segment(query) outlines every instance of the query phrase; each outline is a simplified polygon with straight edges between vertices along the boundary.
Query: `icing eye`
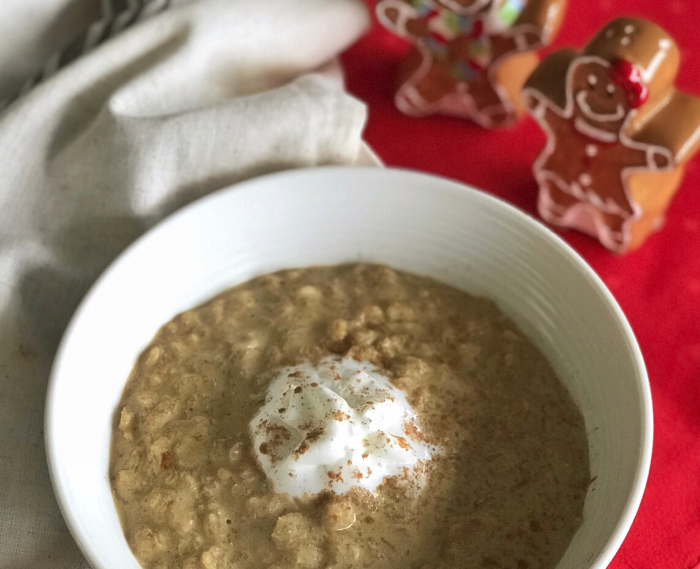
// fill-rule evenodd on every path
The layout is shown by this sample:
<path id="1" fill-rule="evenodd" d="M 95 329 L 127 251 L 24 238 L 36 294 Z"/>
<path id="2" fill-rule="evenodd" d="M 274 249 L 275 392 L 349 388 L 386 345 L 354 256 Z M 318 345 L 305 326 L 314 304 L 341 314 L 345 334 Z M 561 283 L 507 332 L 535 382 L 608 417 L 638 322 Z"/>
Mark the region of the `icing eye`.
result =
<path id="1" fill-rule="evenodd" d="M 633 25 L 629 24 L 625 26 L 624 30 L 625 34 L 629 34 L 628 35 L 634 32 L 635 31 L 635 27 Z"/>
<path id="2" fill-rule="evenodd" d="M 612 96 L 615 92 L 615 86 L 611 83 L 610 83 L 606 86 L 606 90 L 609 96 Z"/>
<path id="3" fill-rule="evenodd" d="M 598 82 L 598 78 L 593 74 L 589 74 L 587 78 L 587 82 L 590 88 L 593 89 L 597 83 Z"/>
<path id="4" fill-rule="evenodd" d="M 621 39 L 621 44 L 624 45 L 629 45 L 631 42 L 630 38 L 626 36 Z"/>
<path id="5" fill-rule="evenodd" d="M 615 35 L 615 31 L 613 28 L 609 28 L 606 32 L 605 36 L 606 36 L 607 39 L 611 38 Z"/>

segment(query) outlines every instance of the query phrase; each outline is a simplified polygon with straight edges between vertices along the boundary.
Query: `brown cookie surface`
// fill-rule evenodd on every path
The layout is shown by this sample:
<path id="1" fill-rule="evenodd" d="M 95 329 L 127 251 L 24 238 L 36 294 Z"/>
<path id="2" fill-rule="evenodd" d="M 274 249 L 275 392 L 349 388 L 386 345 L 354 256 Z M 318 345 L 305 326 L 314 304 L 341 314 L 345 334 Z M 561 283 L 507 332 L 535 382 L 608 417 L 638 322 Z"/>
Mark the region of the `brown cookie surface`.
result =
<path id="1" fill-rule="evenodd" d="M 540 64 L 528 79 L 521 98 L 547 135 L 547 143 L 532 169 L 539 184 L 538 210 L 543 219 L 553 224 L 580 230 L 596 238 L 610 250 L 621 253 L 638 247 L 650 232 L 660 225 L 665 211 L 682 178 L 683 165 L 697 150 L 700 131 L 700 99 L 677 91 L 673 84 L 679 65 L 679 48 L 666 32 L 651 22 L 634 18 L 619 18 L 604 26 L 581 52 L 567 48 L 553 53 Z"/>
<path id="2" fill-rule="evenodd" d="M 488 129 L 512 125 L 523 112 L 518 95 L 526 77 L 540 61 L 534 50 L 550 42 L 559 27 L 566 0 L 379 0 L 376 10 L 379 20 L 386 28 L 412 42 L 414 47 L 399 71 L 399 86 L 395 99 L 397 107 L 406 114 L 418 116 L 440 113 L 469 118 Z"/>

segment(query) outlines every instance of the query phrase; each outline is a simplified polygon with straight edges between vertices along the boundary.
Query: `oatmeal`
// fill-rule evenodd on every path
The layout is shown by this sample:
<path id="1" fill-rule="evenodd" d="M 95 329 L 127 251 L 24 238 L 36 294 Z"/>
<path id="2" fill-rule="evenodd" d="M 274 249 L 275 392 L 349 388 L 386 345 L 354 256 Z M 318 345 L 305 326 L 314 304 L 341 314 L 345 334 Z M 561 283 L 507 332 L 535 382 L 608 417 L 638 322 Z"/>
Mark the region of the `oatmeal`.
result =
<path id="1" fill-rule="evenodd" d="M 589 477 L 586 434 L 582 416 L 541 355 L 491 301 L 476 298 L 432 280 L 369 264 L 282 271 L 241 284 L 166 324 L 139 358 L 126 386 L 115 420 L 109 476 L 127 540 L 142 566 L 147 568 L 224 569 L 351 569 L 555 568 L 580 523 Z M 305 479 L 294 489 L 275 480 L 260 453 L 275 448 L 281 461 L 328 437 L 324 427 L 286 419 L 283 405 L 262 418 L 261 411 L 275 398 L 269 388 L 291 374 L 337 364 L 356 365 L 402 393 L 411 420 L 389 422 L 387 441 L 402 441 L 416 452 L 414 461 L 402 444 L 381 450 L 403 468 L 385 472 L 368 487 L 344 483 L 355 471 L 355 461 L 369 460 L 353 436 L 327 439 L 329 447 L 344 449 L 323 473 L 343 476 L 343 484 L 304 493 Z M 338 411 L 365 425 L 356 408 L 325 393 L 317 419 Z M 270 418 L 290 428 L 256 432 L 254 428 Z M 313 469 L 308 480 L 317 480 L 323 451 L 303 467 Z M 291 480 L 302 472 L 292 459 L 285 472 Z M 308 389 L 324 383 L 308 376 L 303 387 Z"/>

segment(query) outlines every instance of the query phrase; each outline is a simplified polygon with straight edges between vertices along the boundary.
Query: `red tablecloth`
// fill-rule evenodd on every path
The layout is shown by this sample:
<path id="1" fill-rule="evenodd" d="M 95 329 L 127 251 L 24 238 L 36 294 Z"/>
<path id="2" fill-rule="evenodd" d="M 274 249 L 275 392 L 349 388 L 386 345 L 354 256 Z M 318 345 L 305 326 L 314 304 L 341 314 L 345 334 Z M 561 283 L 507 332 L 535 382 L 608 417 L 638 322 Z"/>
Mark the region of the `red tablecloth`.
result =
<path id="1" fill-rule="evenodd" d="M 616 569 L 700 569 L 700 188 L 700 155 L 689 165 L 685 179 L 668 212 L 666 227 L 648 239 L 641 249 L 622 257 L 609 253 L 594 240 L 572 231 L 560 232 L 605 281 L 626 314 L 641 346 L 648 367 L 654 404 L 655 437 L 650 475 L 639 513 L 623 545 L 610 567 Z M 394 76 L 407 44 L 381 28 L 376 22 L 370 33 L 343 56 L 349 90 L 369 105 L 369 119 L 365 137 L 387 165 L 411 168 L 454 178 L 499 196 L 534 215 L 537 189 L 530 169 L 545 140 L 541 131 L 530 117 L 508 132 L 487 132 L 464 120 L 436 116 L 419 119 L 404 116 L 393 106 Z M 607 20 L 624 15 L 642 16 L 657 22 L 674 36 L 682 50 L 682 65 L 677 83 L 679 88 L 700 95 L 700 31 L 696 0 L 596 0 L 589 2 L 571 2 L 558 38 L 550 49 L 566 45 L 581 47 Z"/>

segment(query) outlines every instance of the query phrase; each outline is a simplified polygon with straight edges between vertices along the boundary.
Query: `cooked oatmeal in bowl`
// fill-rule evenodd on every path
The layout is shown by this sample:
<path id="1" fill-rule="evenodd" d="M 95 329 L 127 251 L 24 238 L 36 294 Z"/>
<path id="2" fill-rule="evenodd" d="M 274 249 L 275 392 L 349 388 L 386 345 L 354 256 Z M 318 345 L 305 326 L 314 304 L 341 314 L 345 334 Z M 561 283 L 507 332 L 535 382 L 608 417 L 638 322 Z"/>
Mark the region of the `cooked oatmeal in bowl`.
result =
<path id="1" fill-rule="evenodd" d="M 115 420 L 109 476 L 127 540 L 143 568 L 234 569 L 422 569 L 492 567 L 554 569 L 581 522 L 585 495 L 590 481 L 586 433 L 582 415 L 541 354 L 491 301 L 474 297 L 437 281 L 378 265 L 358 264 L 288 270 L 262 276 L 226 291 L 164 325 L 140 357 L 128 381 Z"/>
<path id="2" fill-rule="evenodd" d="M 52 369 L 46 400 L 45 437 L 49 471 L 60 509 L 76 542 L 93 569 L 208 567 L 285 569 L 293 566 L 448 568 L 452 558 L 475 567 L 537 567 L 604 569 L 619 548 L 639 506 L 649 468 L 652 438 L 652 409 L 646 370 L 632 331 L 610 293 L 583 260 L 551 232 L 517 210 L 481 192 L 444 179 L 393 169 L 321 168 L 264 176 L 234 186 L 184 208 L 141 238 L 112 264 L 83 300 L 64 335 Z"/>

